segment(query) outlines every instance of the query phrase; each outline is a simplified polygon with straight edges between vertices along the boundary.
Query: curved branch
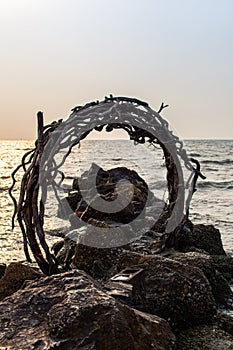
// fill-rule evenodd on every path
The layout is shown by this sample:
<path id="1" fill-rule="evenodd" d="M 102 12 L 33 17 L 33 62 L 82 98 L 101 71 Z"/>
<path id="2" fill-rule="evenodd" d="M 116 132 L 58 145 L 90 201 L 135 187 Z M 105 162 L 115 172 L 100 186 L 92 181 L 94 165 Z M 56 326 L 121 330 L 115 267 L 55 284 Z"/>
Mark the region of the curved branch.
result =
<path id="1" fill-rule="evenodd" d="M 152 111 L 147 103 L 134 98 L 122 97 L 114 97 L 111 95 L 101 102 L 97 101 L 88 103 L 83 106 L 78 106 L 73 109 L 74 113 L 73 118 L 69 119 L 68 127 L 65 133 L 64 142 L 58 143 L 61 150 L 66 152 L 58 164 L 53 158 L 48 160 L 47 166 L 52 168 L 51 176 L 41 186 L 41 191 L 39 191 L 39 180 L 41 160 L 45 147 L 49 141 L 52 133 L 57 142 L 56 128 L 63 125 L 62 120 L 56 121 L 44 127 L 43 112 L 38 112 L 37 116 L 38 120 L 38 138 L 35 144 L 35 148 L 24 155 L 21 163 L 12 173 L 12 185 L 9 190 L 10 197 L 12 198 L 14 205 L 14 212 L 12 218 L 12 228 L 14 228 L 16 214 L 23 235 L 24 249 L 27 260 L 31 261 L 28 247 L 30 247 L 32 254 L 43 272 L 48 275 L 58 272 L 57 262 L 51 253 L 45 239 L 44 224 L 44 205 L 47 194 L 47 187 L 48 183 L 52 186 L 57 200 L 60 201 L 58 191 L 62 183 L 64 176 L 60 169 L 66 160 L 75 145 L 80 144 L 80 140 L 84 139 L 93 129 L 100 131 L 105 127 L 107 131 L 111 132 L 112 130 L 121 128 L 127 132 L 131 140 L 137 143 L 144 143 L 147 141 L 153 145 L 158 144 L 162 149 L 164 154 L 167 171 L 167 185 L 169 197 L 167 205 L 165 204 L 163 212 L 157 221 L 161 227 L 167 224 L 175 206 L 176 202 L 180 200 L 178 193 L 180 184 L 178 175 L 179 169 L 179 164 L 177 170 L 176 155 L 172 156 L 168 146 L 167 140 L 176 148 L 177 154 L 184 162 L 187 169 L 194 169 L 190 161 L 196 164 L 194 180 L 195 186 L 198 176 L 205 178 L 200 171 L 200 165 L 198 161 L 188 158 L 183 148 L 183 143 L 168 128 L 168 122 L 159 115 L 164 108 L 169 106 L 162 103 L 157 113 Z M 72 121 L 76 122 L 76 116 L 80 116 L 79 112 L 91 108 L 90 113 L 85 111 L 84 115 L 95 118 L 96 114 L 91 115 L 92 107 L 99 105 L 96 109 L 102 108 L 105 104 L 110 102 L 115 102 L 119 104 L 127 103 L 127 110 L 143 118 L 145 122 L 145 130 L 131 124 L 130 120 L 126 119 L 125 123 L 118 122 L 117 116 L 113 119 L 117 122 L 99 126 L 93 123 L 90 129 L 83 133 L 79 140 L 75 133 L 75 129 L 72 125 Z M 18 201 L 14 197 L 13 192 L 16 181 L 15 176 L 21 167 L 24 171 L 21 183 L 20 193 Z M 173 243 L 180 228 L 178 226 L 176 231 L 167 235 L 163 245 L 166 246 Z M 150 132 L 146 131 L 146 126 L 153 122 L 154 124 Z M 159 139 L 164 132 L 166 133 L 165 139 Z M 156 130 L 158 136 L 153 136 L 153 130 Z M 81 123 L 87 122 L 81 118 Z M 110 105 L 110 110 L 114 109 Z"/>

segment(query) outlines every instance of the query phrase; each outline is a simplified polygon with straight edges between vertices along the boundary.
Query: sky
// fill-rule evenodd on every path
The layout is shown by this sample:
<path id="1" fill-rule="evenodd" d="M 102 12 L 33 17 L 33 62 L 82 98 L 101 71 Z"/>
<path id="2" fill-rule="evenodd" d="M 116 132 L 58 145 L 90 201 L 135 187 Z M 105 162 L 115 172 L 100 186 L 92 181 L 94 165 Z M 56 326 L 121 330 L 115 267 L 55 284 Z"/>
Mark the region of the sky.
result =
<path id="1" fill-rule="evenodd" d="M 36 115 L 38 111 L 43 111 L 46 123 L 69 116 L 71 108 L 97 99 L 101 100 L 107 95 L 135 97 L 148 102 L 153 109 L 157 111 L 162 101 L 170 105 L 162 114 L 182 139 L 207 139 L 212 138 L 233 139 L 233 0 L 227 0 L 82 0 L 0 0 L 0 116 L 1 120 L 0 139 L 34 139 L 36 135 Z M 115 138 L 123 135 L 114 134 Z M 106 137 L 101 133 L 98 137 Z"/>

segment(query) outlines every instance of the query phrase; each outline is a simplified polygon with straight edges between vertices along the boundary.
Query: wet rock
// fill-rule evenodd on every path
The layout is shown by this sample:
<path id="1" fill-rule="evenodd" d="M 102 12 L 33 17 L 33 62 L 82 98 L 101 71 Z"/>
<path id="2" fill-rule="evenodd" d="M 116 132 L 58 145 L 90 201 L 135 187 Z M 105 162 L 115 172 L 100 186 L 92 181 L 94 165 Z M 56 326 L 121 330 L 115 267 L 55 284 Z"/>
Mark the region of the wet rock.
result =
<path id="1" fill-rule="evenodd" d="M 232 315 L 224 313 L 225 312 L 218 311 L 216 316 L 215 319 L 215 323 L 218 327 L 219 328 L 232 335 L 233 337 L 233 319 Z"/>
<path id="2" fill-rule="evenodd" d="M 175 348 L 175 338 L 167 322 L 161 318 L 134 310 L 122 304 L 102 291 L 94 281 L 84 273 L 74 269 L 74 271 L 43 278 L 37 281 L 29 282 L 20 290 L 0 304 L 0 344 L 1 348 L 22 349 L 50 349 L 71 350 L 75 349 L 96 350 L 127 350 L 132 349 L 139 350 L 144 349 L 171 350 Z"/>
<path id="3" fill-rule="evenodd" d="M 127 249 L 133 252 L 134 252 L 146 255 L 153 254 L 153 249 L 155 244 L 155 240 L 151 237 L 148 235 L 146 234 L 136 240 L 131 242 L 127 247 Z M 158 245 L 160 243 L 159 241 Z"/>
<path id="4" fill-rule="evenodd" d="M 112 276 L 116 273 L 116 267 L 119 257 L 122 252 L 122 248 L 99 248 L 88 246 L 81 244 L 77 244 L 75 250 L 75 254 L 72 263 L 72 268 L 77 268 L 84 271 L 94 278 L 99 279 L 107 279 Z"/>
<path id="5" fill-rule="evenodd" d="M 211 257 L 216 270 L 219 271 L 228 282 L 232 284 L 233 282 L 233 257 L 231 256 L 223 256 L 215 255 Z"/>
<path id="6" fill-rule="evenodd" d="M 204 350 L 202 349 L 209 350 L 229 350 L 233 349 L 233 337 L 228 333 L 217 327 L 213 325 L 204 325 L 206 326 L 201 326 L 194 328 L 189 329 L 182 332 L 181 333 L 178 338 L 178 344 L 177 348 L 180 350 Z"/>
<path id="7" fill-rule="evenodd" d="M 215 299 L 219 307 L 223 307 L 228 308 L 233 307 L 233 294 L 230 287 L 224 277 L 217 271 L 216 272 L 215 266 L 212 259 L 212 256 L 204 254 L 193 252 L 187 253 L 177 253 L 169 257 L 184 264 L 187 264 L 198 268 L 204 273 L 208 280 L 212 288 L 212 292 Z"/>
<path id="8" fill-rule="evenodd" d="M 38 279 L 44 275 L 31 267 L 18 262 L 13 262 L 15 263 L 12 263 L 6 268 L 4 276 L 0 279 L 0 300 L 2 300 L 6 297 L 12 294 L 22 287 L 22 286 L 26 280 L 31 280 Z"/>
<path id="9" fill-rule="evenodd" d="M 78 230 L 70 231 L 63 240 L 54 244 L 53 250 L 59 265 L 66 269 L 71 267 L 83 269 L 92 276 L 96 278 L 102 276 L 104 277 L 108 269 L 115 266 L 114 265 L 116 261 L 112 254 L 115 256 L 115 252 L 120 252 L 123 248 L 115 248 L 116 246 L 127 243 L 128 239 L 124 235 L 120 228 L 114 228 L 113 232 L 104 232 L 97 227 L 90 225 L 89 229 L 85 228 Z M 101 267 L 102 271 L 101 273 L 97 273 L 97 265 Z M 111 254 L 110 262 L 108 258 Z M 96 268 L 92 269 L 94 265 Z M 100 223 L 102 227 L 102 223 Z"/>
<path id="10" fill-rule="evenodd" d="M 144 287 L 143 295 L 138 296 L 142 306 L 136 304 L 133 306 L 142 310 L 159 316 L 168 320 L 174 331 L 191 326 L 196 325 L 203 324 L 211 320 L 216 312 L 216 304 L 212 292 L 211 287 L 207 279 L 200 269 L 186 264 L 159 256 L 144 256 L 140 254 L 130 252 L 126 252 L 120 256 L 118 264 L 118 270 L 119 272 L 127 267 L 135 267 L 144 269 L 145 273 Z"/>
<path id="11" fill-rule="evenodd" d="M 179 251 L 186 252 L 193 251 L 197 251 L 197 249 L 212 255 L 226 255 L 225 251 L 224 251 L 219 230 L 212 225 L 207 225 L 199 224 L 193 226 L 193 230 L 185 230 L 179 234 L 178 238 L 176 243 Z"/>
<path id="12" fill-rule="evenodd" d="M 86 172 L 78 179 L 74 179 L 72 190 L 67 198 L 62 201 L 66 201 L 66 208 L 69 201 L 69 213 L 67 213 L 70 223 L 70 231 L 66 236 L 63 244 L 61 243 L 55 246 L 54 252 L 59 264 L 66 268 L 70 266 L 71 259 L 74 252 L 74 244 L 69 242 L 69 238 L 79 244 L 105 249 L 107 247 L 111 249 L 115 247 L 122 247 L 131 244 L 131 249 L 137 251 L 142 250 L 149 253 L 159 248 L 153 244 L 152 250 L 149 243 L 153 238 L 145 235 L 140 242 L 133 243 L 143 234 L 140 232 L 146 233 L 154 224 L 155 219 L 159 216 L 164 206 L 164 202 L 159 200 L 150 192 L 146 183 L 135 171 L 122 167 L 111 169 L 106 171 L 93 163 L 90 169 Z M 102 211 L 96 209 L 99 199 L 104 200 L 104 204 L 114 202 L 114 210 L 107 213 L 104 207 Z M 154 214 L 155 218 L 143 212 L 146 203 L 150 214 Z M 128 186 L 129 182 L 131 185 L 131 194 Z M 59 211 L 61 213 L 63 209 L 61 204 Z M 93 183 L 97 186 L 93 189 Z M 90 199 L 86 202 L 86 196 Z M 70 214 L 71 210 L 75 212 Z M 138 217 L 139 213 L 142 216 Z M 115 200 L 118 200 L 117 204 Z"/>
<path id="13" fill-rule="evenodd" d="M 73 188 L 68 197 L 64 198 L 58 210 L 58 216 L 68 217 L 72 210 L 77 216 L 87 223 L 89 219 L 94 219 L 98 221 L 113 222 L 126 224 L 133 221 L 142 211 L 148 198 L 148 194 L 152 199 L 153 195 L 149 191 L 146 182 L 138 175 L 136 171 L 127 169 L 126 167 L 119 167 L 105 171 L 97 165 L 93 163 L 90 169 L 83 174 L 80 179 L 74 179 Z M 104 210 L 96 210 L 101 199 L 110 202 L 114 201 L 114 211 L 109 212 L 109 213 Z M 75 221 L 71 216 L 73 228 L 74 228 Z M 70 205 L 68 210 L 67 203 Z M 81 184 L 81 191 L 80 188 L 80 182 Z"/>
<path id="14" fill-rule="evenodd" d="M 223 275 L 216 271 L 216 288 L 214 292 L 215 292 L 215 300 L 216 300 L 219 307 L 219 308 L 223 308 L 231 310 L 233 310 L 233 292 L 230 286 L 227 281 L 223 276 Z"/>
<path id="15" fill-rule="evenodd" d="M 130 240 L 135 239 L 135 235 L 133 231 L 129 229 L 125 225 L 122 230 L 121 227 L 106 223 L 105 221 L 100 221 L 93 219 L 89 219 L 87 227 L 80 230 L 80 229 L 76 231 L 77 239 L 76 241 L 82 244 L 91 246 L 99 248 L 106 248 L 106 247 L 110 248 L 122 246 L 126 245 Z M 70 233 L 75 234 L 75 230 Z"/>

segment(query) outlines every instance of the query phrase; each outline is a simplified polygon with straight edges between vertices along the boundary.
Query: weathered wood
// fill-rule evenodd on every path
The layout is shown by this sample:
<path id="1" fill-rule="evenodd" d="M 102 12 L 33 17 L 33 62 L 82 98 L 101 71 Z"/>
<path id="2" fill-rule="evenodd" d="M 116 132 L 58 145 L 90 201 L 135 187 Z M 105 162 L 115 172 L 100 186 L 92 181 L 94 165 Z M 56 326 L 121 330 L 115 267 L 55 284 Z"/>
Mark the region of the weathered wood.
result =
<path id="1" fill-rule="evenodd" d="M 41 269 L 45 274 L 50 275 L 58 272 L 58 265 L 46 242 L 44 227 L 44 201 L 47 194 L 46 190 L 41 192 L 43 197 L 39 198 L 39 180 L 41 161 L 44 149 L 52 134 L 62 122 L 62 119 L 45 126 L 42 112 L 38 112 L 37 117 L 38 124 L 37 129 L 38 137 L 35 143 L 35 148 L 25 154 L 20 165 L 12 172 L 12 185 L 9 190 L 14 206 L 14 212 L 12 218 L 12 229 L 14 228 L 16 216 L 21 230 L 22 231 L 25 255 L 27 260 L 31 261 L 29 247 L 36 261 Z M 179 186 L 181 186 L 178 174 L 177 163 L 171 154 L 165 143 L 157 138 L 149 132 L 133 125 L 118 123 L 113 123 L 94 127 L 95 130 L 102 131 L 104 127 L 110 132 L 114 129 L 124 129 L 128 134 L 130 139 L 137 143 L 143 143 L 148 142 L 155 146 L 159 145 L 163 150 L 167 172 L 168 203 L 164 207 L 164 209 L 156 223 L 155 226 L 165 227 L 169 219 L 178 200 L 182 200 L 185 198 L 178 198 Z M 68 149 L 60 164 L 53 164 L 54 176 L 59 174 L 61 179 L 58 185 L 59 187 L 63 179 L 63 175 L 59 169 L 64 162 L 74 146 L 78 144 L 80 140 L 72 140 L 72 133 L 67 132 L 63 147 Z M 175 246 L 176 238 L 188 218 L 188 209 L 181 222 L 173 232 L 164 235 L 163 240 L 162 249 L 168 247 Z M 100 103 L 116 102 L 117 103 L 129 103 L 146 108 L 150 108 L 147 103 L 134 98 L 122 97 L 114 97 L 111 95 Z M 21 182 L 20 194 L 17 201 L 13 194 L 14 187 L 16 182 L 15 175 L 23 167 L 24 173 Z M 193 193 L 195 192 L 195 188 L 196 182 L 199 176 L 204 178 L 200 171 L 200 166 L 197 160 L 190 159 L 196 165 L 196 169 L 189 163 L 187 166 L 195 171 Z M 76 113 L 100 104 L 98 100 L 82 106 L 78 106 L 73 109 Z M 157 113 L 156 117 L 159 121 L 159 127 L 164 128 L 168 131 L 168 122 Z M 173 135 L 175 142 L 180 146 L 179 151 L 181 155 L 183 144 L 177 137 Z M 91 129 L 81 135 L 82 140 L 93 130 Z M 162 103 L 158 113 L 168 106 Z M 52 186 L 56 194 L 57 189 L 52 181 Z"/>

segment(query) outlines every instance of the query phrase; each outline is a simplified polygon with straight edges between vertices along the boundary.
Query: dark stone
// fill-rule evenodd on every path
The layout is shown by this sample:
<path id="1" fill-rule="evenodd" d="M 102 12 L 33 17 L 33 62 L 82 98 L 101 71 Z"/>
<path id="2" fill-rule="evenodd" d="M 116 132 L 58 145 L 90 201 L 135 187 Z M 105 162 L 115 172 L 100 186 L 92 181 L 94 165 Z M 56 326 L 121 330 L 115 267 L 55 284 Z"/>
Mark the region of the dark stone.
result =
<path id="1" fill-rule="evenodd" d="M 200 326 L 186 330 L 181 333 L 178 338 L 178 344 L 177 349 L 182 350 L 229 350 L 233 349 L 233 337 L 228 333 L 220 329 L 216 326 L 212 325 L 206 325 L 204 326 Z"/>
<path id="2" fill-rule="evenodd" d="M 232 335 L 233 337 L 233 318 L 231 313 L 231 315 L 224 313 L 220 311 L 219 310 L 215 318 L 215 323 L 218 327 L 219 328 Z"/>
<path id="3" fill-rule="evenodd" d="M 98 221 L 111 222 L 126 224 L 132 222 L 142 211 L 148 198 L 148 194 L 152 199 L 153 195 L 149 191 L 146 182 L 138 175 L 136 171 L 127 169 L 126 167 L 119 167 L 105 171 L 97 165 L 93 163 L 90 169 L 83 174 L 82 173 L 81 179 L 74 179 L 73 184 L 73 188 L 68 197 L 64 198 L 58 210 L 58 216 L 68 218 L 72 211 L 76 213 L 77 216 L 87 223 L 89 219 L 94 219 Z M 110 202 L 116 199 L 118 199 L 119 210 L 109 213 L 95 209 L 96 205 L 100 198 Z M 124 202 L 131 197 L 127 181 L 130 182 L 132 186 L 133 192 L 131 201 L 124 206 Z M 90 186 L 90 179 L 94 179 L 97 187 Z M 88 195 L 88 204 L 82 199 L 84 194 Z M 75 222 L 71 216 L 72 222 L 71 224 L 74 229 Z M 121 183 L 121 188 L 117 190 L 117 185 Z M 80 191 L 80 180 L 82 183 L 82 191 Z M 96 179 L 93 177 L 97 173 Z"/>
<path id="4" fill-rule="evenodd" d="M 44 275 L 33 268 L 27 265 L 18 262 L 14 262 L 7 266 L 4 276 L 0 279 L 0 300 L 2 300 L 6 297 L 12 294 L 22 287 L 22 286 L 26 280 L 31 280 L 38 279 Z"/>
<path id="5" fill-rule="evenodd" d="M 180 232 L 176 242 L 178 250 L 184 252 L 197 251 L 197 249 L 212 255 L 226 255 L 225 251 L 224 251 L 219 230 L 212 225 L 207 225 L 199 224 L 194 226 L 193 230 L 184 230 Z"/>
<path id="6" fill-rule="evenodd" d="M 116 273 L 116 268 L 117 262 L 122 251 L 122 248 L 100 248 L 92 247 L 81 244 L 77 244 L 75 250 L 75 254 L 72 263 L 72 268 L 77 268 L 84 271 L 94 278 L 99 279 L 107 279 L 112 276 Z"/>
<path id="7" fill-rule="evenodd" d="M 166 321 L 156 316 L 146 314 L 123 305 L 102 291 L 96 283 L 89 276 L 77 270 L 44 278 L 37 281 L 29 282 L 20 290 L 0 304 L 0 347 L 10 349 L 47 349 L 74 350 L 78 349 L 93 350 L 127 350 L 131 349 L 140 350 L 156 349 L 161 350 L 170 350 L 175 349 L 175 337 Z"/>
<path id="8" fill-rule="evenodd" d="M 222 274 L 217 271 L 216 272 L 216 283 L 215 288 L 213 292 L 215 299 L 219 307 L 219 308 L 223 308 L 231 310 L 233 310 L 233 292 L 230 286 L 227 281 Z"/>
<path id="9" fill-rule="evenodd" d="M 216 270 L 219 271 L 228 282 L 232 284 L 233 282 L 233 257 L 231 256 L 227 256 L 213 255 L 212 258 L 212 260 Z"/>
<path id="10" fill-rule="evenodd" d="M 118 266 L 118 272 L 128 267 L 141 268 L 145 270 L 144 291 L 138 297 L 140 301 L 140 305 L 135 304 L 134 307 L 138 308 L 146 312 L 157 315 L 168 320 L 174 331 L 175 331 L 195 325 L 203 324 L 211 320 L 216 312 L 216 304 L 212 292 L 211 287 L 207 279 L 200 269 L 192 266 L 159 256 L 145 256 L 130 252 L 122 254 L 119 259 Z"/>
<path id="11" fill-rule="evenodd" d="M 84 227 L 80 230 L 71 230 L 66 236 L 63 241 L 60 241 L 54 244 L 53 248 L 55 256 L 60 266 L 66 269 L 72 267 L 82 269 L 93 277 L 98 278 L 109 276 L 108 270 L 112 269 L 116 272 L 116 258 L 122 250 L 124 248 L 114 248 L 118 245 L 128 243 L 128 238 L 125 234 L 119 227 L 115 227 L 111 232 L 102 230 L 101 227 L 109 227 L 105 222 L 98 222 L 92 218 L 89 221 L 94 224 L 87 227 L 89 228 Z M 102 243 L 104 247 L 100 247 Z M 98 224 L 100 226 L 94 226 Z"/>
<path id="12" fill-rule="evenodd" d="M 215 299 L 219 307 L 232 308 L 233 306 L 233 294 L 230 287 L 224 277 L 215 269 L 215 265 L 213 263 L 212 256 L 204 254 L 193 252 L 187 253 L 177 253 L 169 257 L 184 264 L 187 264 L 198 268 L 204 273 L 208 280 L 212 288 L 212 292 Z"/>

